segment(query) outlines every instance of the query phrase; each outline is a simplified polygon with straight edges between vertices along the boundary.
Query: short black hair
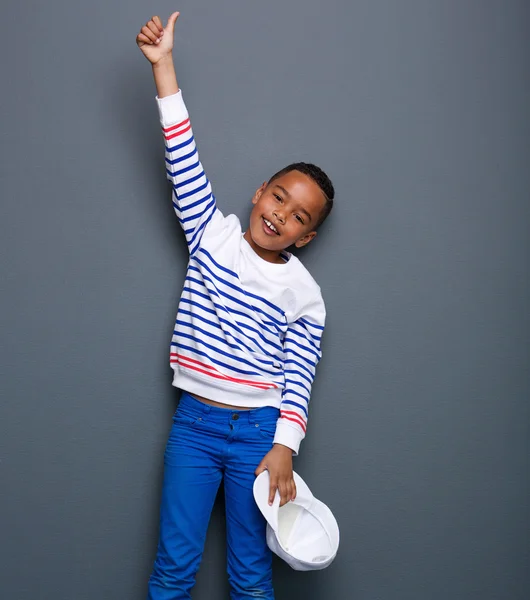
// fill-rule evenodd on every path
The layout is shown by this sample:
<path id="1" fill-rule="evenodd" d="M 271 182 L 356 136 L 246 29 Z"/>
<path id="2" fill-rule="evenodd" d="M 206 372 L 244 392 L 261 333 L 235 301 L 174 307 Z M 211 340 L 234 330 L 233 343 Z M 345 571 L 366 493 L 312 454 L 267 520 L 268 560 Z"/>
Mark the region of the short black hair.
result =
<path id="1" fill-rule="evenodd" d="M 333 207 L 334 197 L 335 193 L 333 185 L 327 174 L 319 167 L 311 163 L 297 162 L 284 167 L 270 178 L 268 183 L 294 170 L 298 171 L 308 176 L 315 181 L 323 193 L 325 198 L 325 205 L 321 212 L 317 223 L 315 229 L 319 227 L 323 223 L 330 213 Z"/>

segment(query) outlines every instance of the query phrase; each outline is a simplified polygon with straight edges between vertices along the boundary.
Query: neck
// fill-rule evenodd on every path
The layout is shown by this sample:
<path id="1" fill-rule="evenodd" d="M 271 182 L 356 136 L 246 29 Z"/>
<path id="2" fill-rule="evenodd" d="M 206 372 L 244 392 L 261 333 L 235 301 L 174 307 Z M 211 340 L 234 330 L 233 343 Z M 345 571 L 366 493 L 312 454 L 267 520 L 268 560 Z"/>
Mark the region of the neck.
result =
<path id="1" fill-rule="evenodd" d="M 282 264 L 286 262 L 281 258 L 281 251 L 268 250 L 261 247 L 255 243 L 251 236 L 250 227 L 249 227 L 244 234 L 244 238 L 249 244 L 256 254 L 265 261 L 278 264 Z"/>

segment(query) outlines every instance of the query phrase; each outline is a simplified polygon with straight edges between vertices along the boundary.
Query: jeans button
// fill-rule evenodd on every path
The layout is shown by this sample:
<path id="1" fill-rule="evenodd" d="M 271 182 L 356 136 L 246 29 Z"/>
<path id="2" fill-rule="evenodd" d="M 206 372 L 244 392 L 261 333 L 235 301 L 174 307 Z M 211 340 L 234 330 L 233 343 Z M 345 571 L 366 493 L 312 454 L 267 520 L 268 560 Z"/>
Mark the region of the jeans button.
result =
<path id="1" fill-rule="evenodd" d="M 233 414 L 232 417 L 233 420 L 238 420 L 239 418 L 239 414 L 235 413 L 237 414 Z"/>

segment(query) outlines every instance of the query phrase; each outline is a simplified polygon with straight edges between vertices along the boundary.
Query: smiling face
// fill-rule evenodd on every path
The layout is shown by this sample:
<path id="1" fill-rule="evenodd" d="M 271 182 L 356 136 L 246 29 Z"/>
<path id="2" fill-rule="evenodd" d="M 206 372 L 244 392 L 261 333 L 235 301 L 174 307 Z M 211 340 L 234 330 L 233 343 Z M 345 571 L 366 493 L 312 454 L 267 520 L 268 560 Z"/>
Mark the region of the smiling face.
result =
<path id="1" fill-rule="evenodd" d="M 306 246 L 316 235 L 316 228 L 322 211 L 326 202 L 325 196 L 317 183 L 310 177 L 296 170 L 292 170 L 261 186 L 257 190 L 252 199 L 254 206 L 250 216 L 250 224 L 244 237 L 258 255 L 270 262 L 283 262 L 279 256 L 280 252 L 293 244 L 297 247 Z"/>

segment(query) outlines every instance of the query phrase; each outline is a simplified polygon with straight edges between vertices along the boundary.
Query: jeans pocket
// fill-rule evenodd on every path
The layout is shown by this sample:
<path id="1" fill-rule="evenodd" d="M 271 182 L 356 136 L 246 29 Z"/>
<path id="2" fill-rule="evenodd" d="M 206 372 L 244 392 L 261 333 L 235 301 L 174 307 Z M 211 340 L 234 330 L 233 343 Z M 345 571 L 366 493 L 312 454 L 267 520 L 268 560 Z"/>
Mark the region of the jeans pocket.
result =
<path id="1" fill-rule="evenodd" d="M 274 438 L 276 430 L 276 421 L 262 421 L 257 423 L 258 427 L 257 428 L 261 437 L 268 440 L 272 440 Z"/>
<path id="2" fill-rule="evenodd" d="M 183 425 L 194 425 L 198 421 L 198 417 L 195 415 L 179 408 L 178 407 L 173 416 L 173 422 L 178 425 L 178 424 Z"/>

